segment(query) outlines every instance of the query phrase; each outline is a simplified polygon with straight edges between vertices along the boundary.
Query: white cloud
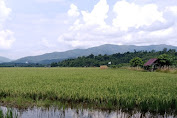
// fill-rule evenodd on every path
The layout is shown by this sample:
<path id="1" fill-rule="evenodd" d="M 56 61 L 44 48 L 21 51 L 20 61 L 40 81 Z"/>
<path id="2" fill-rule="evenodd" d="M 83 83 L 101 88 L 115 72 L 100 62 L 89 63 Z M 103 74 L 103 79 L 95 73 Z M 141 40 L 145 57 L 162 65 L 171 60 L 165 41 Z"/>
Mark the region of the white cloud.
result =
<path id="1" fill-rule="evenodd" d="M 166 11 L 170 11 L 171 12 L 175 15 L 177 15 L 177 6 L 168 6 L 170 7 L 166 7 Z"/>
<path id="2" fill-rule="evenodd" d="M 11 11 L 11 9 L 7 7 L 4 1 L 5 0 L 0 0 L 0 49 L 7 49 L 11 48 L 12 45 L 15 40 L 14 35 L 14 33 L 13 32 L 9 30 L 5 30 L 3 27 L 4 23 L 8 17 Z"/>
<path id="3" fill-rule="evenodd" d="M 173 34 L 174 29 L 171 27 L 167 29 L 164 29 L 156 31 L 150 33 L 150 35 L 157 37 L 164 37 L 169 36 L 172 32 Z"/>
<path id="4" fill-rule="evenodd" d="M 109 10 L 109 6 L 106 0 L 100 0 L 94 7 L 91 12 L 85 11 L 81 11 L 81 15 L 75 21 L 68 31 L 59 36 L 58 41 L 60 44 L 69 46 L 72 48 L 86 48 L 100 45 L 104 44 L 133 45 L 141 45 L 164 44 L 170 44 L 177 45 L 175 40 L 177 37 L 176 33 L 177 31 L 177 22 L 175 19 L 176 16 L 172 15 L 168 16 L 167 10 L 164 8 L 160 12 L 158 4 L 152 3 L 154 4 L 140 4 L 124 1 L 126 0 L 118 1 L 113 7 L 113 11 Z M 107 16 L 111 14 L 115 13 L 116 16 L 110 20 L 110 16 Z M 107 21 L 113 21 L 111 23 Z M 173 7 L 173 11 L 175 11 Z"/>
<path id="5" fill-rule="evenodd" d="M 14 33 L 12 31 L 8 30 L 3 30 L 1 31 L 0 32 L 0 49 L 7 49 L 11 48 L 12 45 L 15 40 L 14 35 Z"/>
<path id="6" fill-rule="evenodd" d="M 11 9 L 7 7 L 4 1 L 5 0 L 0 0 L 0 24 L 7 19 L 11 11 Z"/>
<path id="7" fill-rule="evenodd" d="M 99 45 L 104 43 L 100 43 L 100 41 L 96 40 L 94 42 L 94 39 L 102 39 L 104 35 L 102 35 L 102 31 L 103 33 L 105 28 L 106 29 L 108 26 L 105 21 L 106 18 L 108 17 L 107 14 L 109 10 L 109 5 L 108 5 L 106 0 L 100 0 L 94 7 L 92 11 L 91 12 L 85 11 L 81 11 L 82 15 L 81 13 L 82 16 L 77 19 L 69 29 L 69 33 L 65 33 L 61 35 L 58 39 L 59 43 L 61 43 L 65 45 L 69 45 L 72 47 L 80 47 L 84 48 L 88 47 L 93 46 L 93 42 L 94 44 L 95 45 Z M 77 6 L 76 7 L 77 9 Z"/>
<path id="8" fill-rule="evenodd" d="M 38 2 L 42 3 L 55 2 L 62 2 L 64 0 L 35 0 Z"/>
<path id="9" fill-rule="evenodd" d="M 72 4 L 71 3 L 70 8 L 68 11 L 68 16 L 75 17 L 79 16 L 80 14 L 76 5 Z"/>
<path id="10" fill-rule="evenodd" d="M 143 6 L 137 5 L 133 3 L 131 3 L 124 1 L 118 1 L 114 6 L 113 10 L 116 14 L 117 15 L 115 19 L 113 19 L 113 25 L 116 27 L 120 28 L 122 30 L 128 30 L 128 28 L 133 27 L 138 28 L 142 26 L 148 26 L 157 21 L 164 22 L 165 22 L 165 19 L 163 17 L 163 13 L 159 11 L 157 5 L 153 4 L 148 4 Z"/>
<path id="11" fill-rule="evenodd" d="M 86 24 L 91 25 L 99 25 L 104 26 L 106 25 L 105 20 L 108 16 L 107 15 L 107 14 L 109 10 L 109 5 L 108 5 L 106 0 L 100 0 L 94 7 L 92 11 L 91 12 L 90 14 L 88 11 L 82 11 L 83 19 L 84 20 Z"/>
<path id="12" fill-rule="evenodd" d="M 51 43 L 45 38 L 44 37 L 41 41 L 42 45 L 48 48 L 56 47 L 55 46 L 55 45 Z"/>

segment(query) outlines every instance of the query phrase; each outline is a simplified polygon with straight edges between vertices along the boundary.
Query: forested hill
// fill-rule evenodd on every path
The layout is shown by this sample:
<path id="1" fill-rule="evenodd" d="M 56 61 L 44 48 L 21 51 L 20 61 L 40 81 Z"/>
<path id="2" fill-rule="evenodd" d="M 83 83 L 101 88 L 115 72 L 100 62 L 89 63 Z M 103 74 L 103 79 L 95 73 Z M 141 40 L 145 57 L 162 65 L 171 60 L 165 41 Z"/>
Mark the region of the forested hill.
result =
<path id="1" fill-rule="evenodd" d="M 164 48 L 163 51 L 158 51 L 156 52 L 155 50 L 149 51 L 140 51 L 128 52 L 121 54 L 123 53 L 118 53 L 110 55 L 101 55 L 95 56 L 92 54 L 88 56 L 85 56 L 79 57 L 75 59 L 69 59 L 62 61 L 58 63 L 52 63 L 51 66 L 53 67 L 57 66 L 64 67 L 95 67 L 93 66 L 99 67 L 101 65 L 107 65 L 109 61 L 110 63 L 111 61 L 112 65 L 127 64 L 128 64 L 131 59 L 135 57 L 140 57 L 145 62 L 151 58 L 156 58 L 160 55 L 165 54 L 169 55 L 174 61 L 173 60 L 173 65 L 176 65 L 177 67 L 177 53 L 175 49 L 169 49 Z"/>
<path id="2" fill-rule="evenodd" d="M 35 56 L 31 56 L 22 58 L 12 62 L 15 63 L 27 63 L 25 62 L 31 63 L 48 64 L 52 63 L 53 62 L 58 62 L 67 59 L 75 58 L 83 56 L 87 56 L 91 54 L 97 55 L 102 54 L 102 55 L 106 54 L 109 55 L 117 53 L 124 53 L 128 51 L 130 52 L 134 52 L 134 50 L 138 51 L 145 50 L 149 51 L 154 50 L 159 51 L 164 49 L 162 48 L 172 49 L 176 49 L 177 51 L 177 47 L 168 45 L 157 45 L 143 46 L 125 45 L 119 45 L 105 44 L 107 45 L 103 45 L 96 47 L 94 47 L 86 49 L 76 49 L 63 52 L 57 52 L 49 53 L 41 55 Z"/>

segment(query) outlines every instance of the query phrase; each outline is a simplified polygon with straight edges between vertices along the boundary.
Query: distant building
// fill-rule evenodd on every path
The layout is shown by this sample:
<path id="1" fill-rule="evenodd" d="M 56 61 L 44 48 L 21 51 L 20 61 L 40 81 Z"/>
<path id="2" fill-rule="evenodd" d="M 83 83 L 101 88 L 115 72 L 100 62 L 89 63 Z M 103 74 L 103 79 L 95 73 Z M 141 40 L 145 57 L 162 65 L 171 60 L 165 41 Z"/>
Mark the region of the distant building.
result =
<path id="1" fill-rule="evenodd" d="M 146 70 L 153 71 L 157 69 L 159 67 L 158 60 L 157 58 L 153 58 L 149 60 L 144 64 L 144 67 Z"/>
<path id="2" fill-rule="evenodd" d="M 107 63 L 110 65 L 113 63 L 109 62 Z"/>

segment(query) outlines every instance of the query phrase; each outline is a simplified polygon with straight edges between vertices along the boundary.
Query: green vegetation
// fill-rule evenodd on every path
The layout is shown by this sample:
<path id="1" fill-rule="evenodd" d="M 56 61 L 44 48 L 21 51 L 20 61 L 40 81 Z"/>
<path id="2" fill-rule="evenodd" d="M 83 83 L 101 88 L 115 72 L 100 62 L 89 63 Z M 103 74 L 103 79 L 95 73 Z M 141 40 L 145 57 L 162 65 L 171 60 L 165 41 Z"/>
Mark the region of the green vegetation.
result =
<path id="1" fill-rule="evenodd" d="M 157 52 L 154 50 L 147 52 L 149 51 L 140 51 L 128 52 L 121 54 L 122 53 L 118 53 L 110 55 L 99 55 L 95 56 L 92 54 L 88 56 L 85 56 L 79 57 L 75 59 L 68 59 L 57 63 L 53 63 L 52 62 L 51 67 L 58 67 L 56 66 L 63 67 L 94 67 L 94 66 L 98 67 L 101 65 L 107 65 L 109 61 L 110 62 L 114 65 L 118 66 L 118 67 L 123 64 L 124 65 L 125 65 L 129 64 L 130 60 L 134 61 L 132 59 L 137 57 L 141 58 L 141 59 L 137 59 L 139 60 L 138 63 L 139 66 L 142 65 L 150 59 L 153 58 L 158 58 L 158 56 L 161 61 L 161 66 L 164 66 L 164 63 L 166 63 L 177 67 L 177 54 L 176 50 L 172 49 L 167 50 L 167 49 L 162 50 L 164 51 L 159 51 Z M 135 65 L 137 64 L 133 65 L 131 66 L 137 66 Z M 140 60 L 142 59 L 142 61 Z"/>
<path id="2" fill-rule="evenodd" d="M 55 102 L 57 101 L 64 102 L 80 104 L 81 103 L 88 105 L 90 104 L 94 104 L 93 107 L 105 109 L 117 109 L 121 108 L 130 110 L 135 108 L 139 109 L 143 111 L 148 111 L 163 112 L 168 111 L 177 110 L 177 78 L 176 74 L 159 73 L 155 72 L 142 72 L 123 69 L 110 69 L 102 70 L 98 68 L 0 68 L 0 101 L 3 103 L 9 99 L 14 99 L 11 104 L 17 104 L 19 105 L 27 102 L 28 99 L 33 100 L 34 102 L 47 100 Z M 23 98 L 17 101 L 16 98 Z"/>
<path id="3" fill-rule="evenodd" d="M 10 62 L 8 63 L 2 63 L 1 62 L 0 67 L 43 67 L 46 66 L 41 64 L 35 63 L 15 63 L 11 62 L 13 63 Z"/>
<path id="4" fill-rule="evenodd" d="M 156 72 L 161 72 L 166 73 L 177 74 L 177 69 L 175 68 L 169 68 L 171 69 L 167 68 L 160 68 L 162 69 L 157 69 Z"/>
<path id="5" fill-rule="evenodd" d="M 130 63 L 131 67 L 142 67 L 143 66 L 143 62 L 141 58 L 137 57 L 136 57 L 132 59 L 131 58 Z"/>
<path id="6" fill-rule="evenodd" d="M 172 65 L 173 60 L 172 57 L 168 56 L 170 55 L 164 54 L 162 56 L 161 54 L 158 58 L 159 61 L 158 62 L 162 68 L 164 66 L 168 66 Z"/>

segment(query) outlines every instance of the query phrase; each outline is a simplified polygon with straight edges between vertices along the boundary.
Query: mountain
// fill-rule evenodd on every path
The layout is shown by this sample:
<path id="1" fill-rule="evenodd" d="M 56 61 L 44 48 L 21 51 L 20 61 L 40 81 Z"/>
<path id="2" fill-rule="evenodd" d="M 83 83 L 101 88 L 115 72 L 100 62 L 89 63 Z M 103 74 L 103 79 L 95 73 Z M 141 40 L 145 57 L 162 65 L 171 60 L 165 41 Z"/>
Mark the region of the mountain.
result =
<path id="1" fill-rule="evenodd" d="M 8 62 L 12 61 L 10 59 L 3 57 L 0 56 L 0 63 Z"/>
<path id="2" fill-rule="evenodd" d="M 52 62 L 56 62 L 61 61 L 65 59 L 71 58 L 75 58 L 81 56 L 87 56 L 91 54 L 97 55 L 102 54 L 102 55 L 106 54 L 108 55 L 118 53 L 123 53 L 129 51 L 129 52 L 145 50 L 149 51 L 153 50 L 160 51 L 164 49 L 164 48 L 171 49 L 176 49 L 177 51 L 177 47 L 168 45 L 157 45 L 143 46 L 125 45 L 119 45 L 105 44 L 107 45 L 103 45 L 96 47 L 94 47 L 86 49 L 76 49 L 63 52 L 59 52 L 47 53 L 42 55 L 36 56 L 32 56 L 21 58 L 13 62 L 16 63 L 33 63 L 48 64 Z"/>

